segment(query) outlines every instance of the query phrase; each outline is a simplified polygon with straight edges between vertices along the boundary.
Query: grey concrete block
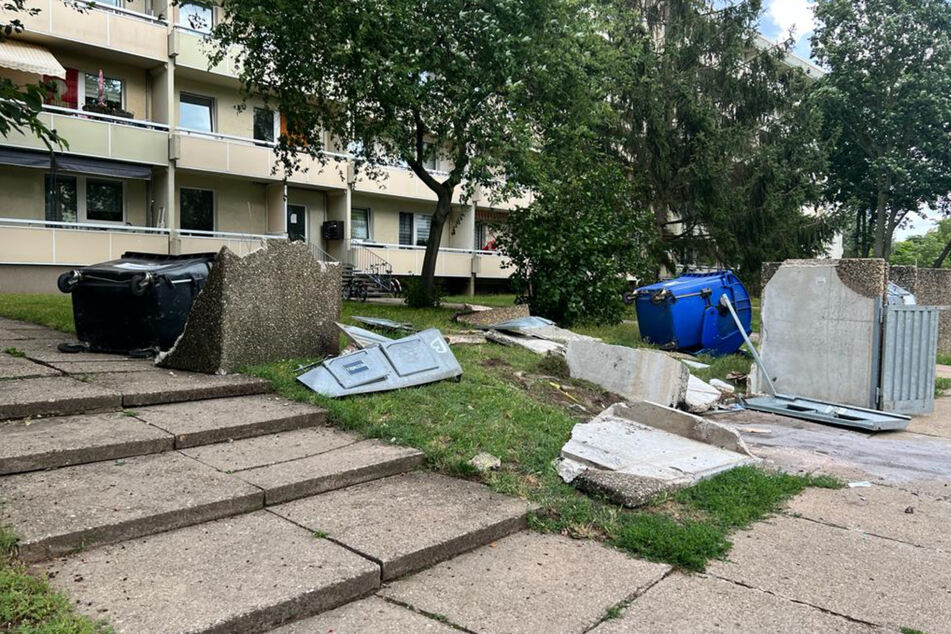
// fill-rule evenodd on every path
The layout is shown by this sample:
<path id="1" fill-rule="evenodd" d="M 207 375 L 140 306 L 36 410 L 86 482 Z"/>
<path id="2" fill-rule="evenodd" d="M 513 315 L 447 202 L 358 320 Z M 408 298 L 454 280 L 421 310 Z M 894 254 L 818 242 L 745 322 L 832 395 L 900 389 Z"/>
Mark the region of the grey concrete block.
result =
<path id="1" fill-rule="evenodd" d="M 370 597 L 359 601 L 356 601 L 319 615 L 289 624 L 272 631 L 270 634 L 401 634 L 425 632 L 436 634 L 457 634 L 457 630 L 439 621 L 377 597 Z"/>
<path id="2" fill-rule="evenodd" d="M 31 378 L 49 376 L 58 376 L 62 373 L 55 369 L 28 359 L 12 356 L 5 354 L 0 354 L 0 380 L 20 378 Z"/>
<path id="3" fill-rule="evenodd" d="M 9 474 L 162 452 L 173 449 L 173 436 L 137 419 L 118 412 L 93 415 L 14 421 L 0 424 L 0 474 Z"/>
<path id="4" fill-rule="evenodd" d="M 19 555 L 25 561 L 36 561 L 57 556 L 77 550 L 134 538 L 262 508 L 264 495 L 255 487 L 174 452 L 161 454 L 6 476 L 0 482 L 0 496 L 5 502 L 0 508 L 0 521 L 19 536 Z"/>
<path id="5" fill-rule="evenodd" d="M 119 393 L 107 387 L 66 377 L 43 377 L 41 378 L 13 379 L 0 381 L 0 420 L 44 416 L 69 415 L 73 414 L 117 410 L 121 407 L 122 401 Z"/>
<path id="6" fill-rule="evenodd" d="M 566 358 L 571 376 L 589 381 L 625 398 L 650 401 L 669 406 L 676 406 L 684 400 L 690 371 L 680 362 L 660 352 L 647 349 L 637 349 L 591 341 L 569 341 L 567 345 Z"/>
<path id="7" fill-rule="evenodd" d="M 266 505 L 277 504 L 410 471 L 422 465 L 425 459 L 424 454 L 414 449 L 390 445 L 377 440 L 366 440 L 312 456 L 239 472 L 238 477 L 264 490 Z"/>
<path id="8" fill-rule="evenodd" d="M 171 371 L 158 372 L 152 370 L 143 372 L 121 373 L 105 373 L 86 375 L 90 383 L 121 394 L 123 408 L 196 400 L 261 394 L 272 390 L 270 383 L 263 379 L 239 375 L 208 375 L 195 373 Z"/>
<path id="9" fill-rule="evenodd" d="M 727 561 L 715 561 L 707 568 L 710 574 L 868 623 L 887 626 L 893 630 L 905 626 L 928 632 L 946 631 L 951 619 L 951 553 L 911 545 L 793 517 L 778 517 L 758 524 L 750 530 L 735 534 L 732 539 L 734 545 Z"/>
<path id="10" fill-rule="evenodd" d="M 340 264 L 316 261 L 307 245 L 298 242 L 268 241 L 267 246 L 240 258 L 224 247 L 218 255 L 204 287 L 195 302 L 183 332 L 173 348 L 156 361 L 166 367 L 210 373 L 234 371 L 241 367 L 291 358 L 310 358 L 336 354 L 339 348 L 339 336 L 334 322 L 340 319 L 342 273 Z"/>
<path id="11" fill-rule="evenodd" d="M 472 312 L 463 312 L 456 315 L 455 320 L 469 325 L 486 327 L 509 320 L 521 317 L 526 317 L 530 315 L 529 307 L 526 305 L 514 305 L 512 306 L 493 308 L 486 310 L 480 310 Z"/>
<path id="12" fill-rule="evenodd" d="M 222 471 L 237 472 L 256 467 L 267 466 L 325 453 L 334 449 L 359 442 L 359 437 L 329 427 L 315 427 L 283 432 L 273 433 L 257 437 L 183 449 L 182 453 Z"/>
<path id="13" fill-rule="evenodd" d="M 786 634 L 812 634 L 818 632 L 833 634 L 871 634 L 885 631 L 759 590 L 748 588 L 709 576 L 674 573 L 657 583 L 625 609 L 619 618 L 606 621 L 590 632 L 594 634 L 649 634 L 657 632 L 676 632 L 682 634 L 698 634 L 714 631 L 726 634 L 744 634 L 752 632 L 782 632 Z"/>
<path id="14" fill-rule="evenodd" d="M 479 484 L 429 473 L 416 472 L 371 482 L 273 507 L 272 511 L 302 526 L 327 533 L 329 538 L 381 563 L 384 580 L 395 578 L 444 560 L 522 529 L 526 526 L 527 505 L 524 501 L 500 495 Z"/>
<path id="15" fill-rule="evenodd" d="M 135 410 L 137 417 L 174 435 L 176 448 L 185 448 L 321 425 L 326 422 L 326 411 L 311 405 L 297 403 L 268 394 L 242 397 L 224 398 L 144 407 Z"/>
<path id="16" fill-rule="evenodd" d="M 199 632 L 221 634 L 261 632 L 288 620 L 312 615 L 370 594 L 379 586 L 379 566 L 267 512 L 257 512 L 106 547 L 48 564 L 45 569 L 53 576 L 53 585 L 77 598 L 77 609 L 95 619 L 106 618 L 118 634 Z"/>
<path id="17" fill-rule="evenodd" d="M 381 594 L 419 610 L 444 615 L 452 623 L 473 631 L 487 633 L 518 633 L 582 632 L 595 625 L 609 608 L 638 594 L 658 581 L 670 570 L 670 566 L 641 561 L 592 541 L 524 532 L 506 538 L 383 588 Z"/>

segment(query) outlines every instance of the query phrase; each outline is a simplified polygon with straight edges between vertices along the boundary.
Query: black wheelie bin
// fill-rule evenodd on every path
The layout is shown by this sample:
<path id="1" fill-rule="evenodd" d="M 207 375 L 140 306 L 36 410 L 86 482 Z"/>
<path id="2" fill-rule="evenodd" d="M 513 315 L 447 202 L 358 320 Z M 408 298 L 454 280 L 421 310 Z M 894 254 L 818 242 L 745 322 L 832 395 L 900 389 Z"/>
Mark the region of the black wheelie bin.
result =
<path id="1" fill-rule="evenodd" d="M 58 279 L 58 289 L 64 293 L 71 293 L 76 331 L 80 344 L 64 344 L 59 347 L 64 351 L 91 351 L 130 354 L 134 356 L 146 356 L 171 347 L 183 330 L 194 301 L 204 285 L 216 254 L 210 253 L 172 255 L 126 252 L 118 259 L 81 268 L 62 274 Z"/>

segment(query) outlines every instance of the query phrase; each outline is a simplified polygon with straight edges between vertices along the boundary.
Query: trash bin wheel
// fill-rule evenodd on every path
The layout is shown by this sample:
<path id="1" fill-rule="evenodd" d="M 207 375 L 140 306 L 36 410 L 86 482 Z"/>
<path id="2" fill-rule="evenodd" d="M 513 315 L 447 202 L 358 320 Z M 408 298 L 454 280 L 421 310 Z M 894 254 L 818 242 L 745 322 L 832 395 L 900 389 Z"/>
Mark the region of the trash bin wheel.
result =
<path id="1" fill-rule="evenodd" d="M 57 280 L 57 286 L 61 293 L 71 293 L 79 282 L 80 276 L 76 270 L 64 273 L 62 273 Z"/>
<path id="2" fill-rule="evenodd" d="M 146 292 L 152 281 L 150 276 L 146 274 L 137 274 L 130 279 L 128 283 L 129 283 L 130 290 L 133 295 L 139 297 L 143 296 Z"/>

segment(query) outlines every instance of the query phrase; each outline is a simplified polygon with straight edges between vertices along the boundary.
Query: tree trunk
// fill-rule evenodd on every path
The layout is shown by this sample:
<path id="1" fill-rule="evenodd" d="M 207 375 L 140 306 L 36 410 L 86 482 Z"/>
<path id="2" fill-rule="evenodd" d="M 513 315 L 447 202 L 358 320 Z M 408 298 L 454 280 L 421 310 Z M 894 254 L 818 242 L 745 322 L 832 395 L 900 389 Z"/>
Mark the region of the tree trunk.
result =
<path id="1" fill-rule="evenodd" d="M 431 220 L 430 230 L 421 273 L 421 282 L 429 298 L 435 299 L 435 270 L 444 226 L 451 211 L 451 191 L 447 193 L 439 193 L 436 208 Z"/>
<path id="2" fill-rule="evenodd" d="M 945 260 L 951 251 L 951 240 L 949 240 L 945 246 L 941 253 L 938 257 L 933 263 L 932 268 L 941 268 Z"/>
<path id="3" fill-rule="evenodd" d="M 875 220 L 875 229 L 874 256 L 878 258 L 887 258 L 888 253 L 886 241 L 890 241 L 891 237 L 891 233 L 888 229 L 889 220 L 887 212 L 887 196 L 883 188 L 878 191 L 877 198 Z"/>

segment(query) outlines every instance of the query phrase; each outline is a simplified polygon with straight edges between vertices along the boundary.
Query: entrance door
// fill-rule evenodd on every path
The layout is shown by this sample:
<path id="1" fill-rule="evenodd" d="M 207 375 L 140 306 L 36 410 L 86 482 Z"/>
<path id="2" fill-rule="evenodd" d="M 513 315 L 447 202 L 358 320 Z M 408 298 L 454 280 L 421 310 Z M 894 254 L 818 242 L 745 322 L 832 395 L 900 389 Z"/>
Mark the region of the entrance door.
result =
<path id="1" fill-rule="evenodd" d="M 306 242 L 306 215 L 307 211 L 305 206 L 288 204 L 286 208 L 287 210 L 287 229 L 289 241 L 302 241 Z"/>

